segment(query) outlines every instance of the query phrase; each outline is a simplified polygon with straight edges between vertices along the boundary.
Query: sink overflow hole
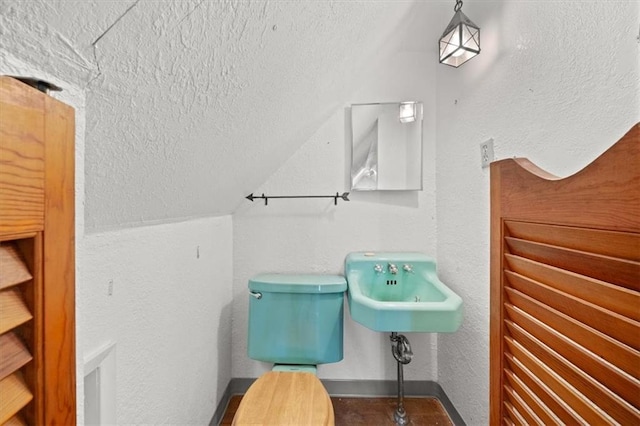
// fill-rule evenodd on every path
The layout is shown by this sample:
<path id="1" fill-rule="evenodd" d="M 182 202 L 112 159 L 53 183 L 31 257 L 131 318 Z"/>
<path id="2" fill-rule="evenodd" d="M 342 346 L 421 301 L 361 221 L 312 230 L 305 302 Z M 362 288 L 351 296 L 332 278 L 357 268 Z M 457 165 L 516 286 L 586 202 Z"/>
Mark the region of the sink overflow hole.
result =
<path id="1" fill-rule="evenodd" d="M 386 283 L 386 285 L 397 285 L 397 280 L 387 280 Z"/>

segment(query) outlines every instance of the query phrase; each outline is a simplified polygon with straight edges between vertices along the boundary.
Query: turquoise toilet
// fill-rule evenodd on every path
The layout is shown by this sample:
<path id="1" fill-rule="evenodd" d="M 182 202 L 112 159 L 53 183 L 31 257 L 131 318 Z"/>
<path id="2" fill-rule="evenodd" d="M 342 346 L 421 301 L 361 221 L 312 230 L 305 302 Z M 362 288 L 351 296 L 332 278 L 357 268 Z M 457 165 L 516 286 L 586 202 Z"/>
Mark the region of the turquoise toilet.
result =
<path id="1" fill-rule="evenodd" d="M 316 375 L 316 365 L 337 362 L 343 359 L 343 318 L 344 296 L 347 286 L 345 277 L 336 275 L 288 274 L 260 274 L 250 279 L 248 284 L 250 293 L 248 339 L 248 354 L 251 359 L 274 363 L 273 369 L 256 380 L 244 396 L 234 419 L 234 424 L 301 424 L 296 422 L 304 421 L 308 424 L 333 424 L 333 411 L 329 396 Z"/>

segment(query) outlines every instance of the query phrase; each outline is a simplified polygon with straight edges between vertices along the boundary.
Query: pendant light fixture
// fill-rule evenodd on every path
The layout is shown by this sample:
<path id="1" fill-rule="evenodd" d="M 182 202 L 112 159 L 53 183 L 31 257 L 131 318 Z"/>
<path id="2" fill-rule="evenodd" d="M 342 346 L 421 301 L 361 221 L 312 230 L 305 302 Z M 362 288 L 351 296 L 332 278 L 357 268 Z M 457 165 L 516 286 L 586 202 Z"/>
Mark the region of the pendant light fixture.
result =
<path id="1" fill-rule="evenodd" d="M 457 67 L 480 53 L 480 30 L 461 10 L 463 2 L 460 0 L 456 0 L 456 4 L 454 8 L 455 14 L 445 30 L 439 41 L 439 61 L 444 64 Z"/>

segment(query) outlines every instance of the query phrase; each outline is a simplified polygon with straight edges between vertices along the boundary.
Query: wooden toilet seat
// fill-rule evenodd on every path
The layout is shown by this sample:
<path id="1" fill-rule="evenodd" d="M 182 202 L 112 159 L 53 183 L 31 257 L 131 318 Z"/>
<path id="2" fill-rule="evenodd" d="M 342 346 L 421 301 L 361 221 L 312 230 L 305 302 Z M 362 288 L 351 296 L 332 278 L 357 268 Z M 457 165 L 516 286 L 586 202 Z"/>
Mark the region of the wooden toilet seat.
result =
<path id="1" fill-rule="evenodd" d="M 303 372 L 282 372 L 271 371 L 258 378 L 243 397 L 233 420 L 233 425 L 334 425 L 334 413 L 330 398 L 319 379 L 314 374 Z"/>

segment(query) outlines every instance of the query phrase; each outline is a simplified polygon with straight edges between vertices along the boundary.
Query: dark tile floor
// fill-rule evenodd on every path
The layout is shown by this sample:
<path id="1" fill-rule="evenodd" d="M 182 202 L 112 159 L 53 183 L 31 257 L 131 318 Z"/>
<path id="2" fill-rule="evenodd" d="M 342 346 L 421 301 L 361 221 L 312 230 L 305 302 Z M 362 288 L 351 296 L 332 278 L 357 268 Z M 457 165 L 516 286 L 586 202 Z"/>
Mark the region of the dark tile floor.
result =
<path id="1" fill-rule="evenodd" d="M 393 415 L 397 402 L 396 398 L 376 398 L 332 397 L 336 426 L 357 425 L 381 426 L 386 425 L 394 425 Z M 454 426 L 441 403 L 435 398 L 422 397 L 405 398 L 404 405 L 410 420 L 409 424 L 414 426 L 423 425 L 441 425 Z M 220 425 L 231 425 L 233 417 L 243 396 L 233 396 L 230 401 Z"/>

